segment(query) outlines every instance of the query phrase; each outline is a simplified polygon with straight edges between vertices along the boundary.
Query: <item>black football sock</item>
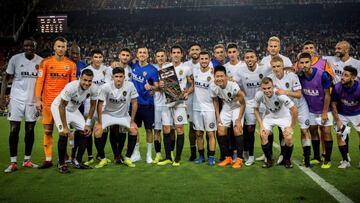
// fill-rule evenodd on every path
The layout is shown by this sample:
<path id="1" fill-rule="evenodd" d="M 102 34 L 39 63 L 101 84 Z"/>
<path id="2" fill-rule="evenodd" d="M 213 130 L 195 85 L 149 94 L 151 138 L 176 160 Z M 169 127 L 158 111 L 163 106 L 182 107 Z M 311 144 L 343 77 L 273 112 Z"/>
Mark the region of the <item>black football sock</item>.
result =
<path id="1" fill-rule="evenodd" d="M 175 162 L 179 162 L 181 160 L 181 156 L 183 148 L 184 142 L 184 134 L 178 134 L 177 137 L 176 147 L 176 151 Z"/>
<path id="2" fill-rule="evenodd" d="M 65 163 L 66 148 L 67 146 L 68 137 L 64 136 L 59 136 L 58 145 L 58 157 L 59 163 L 60 165 L 64 165 Z"/>
<path id="3" fill-rule="evenodd" d="M 320 158 L 320 140 L 312 140 L 313 151 L 314 155 L 314 159 L 318 160 L 318 161 L 322 160 Z"/>
<path id="4" fill-rule="evenodd" d="M 333 141 L 324 141 L 325 145 L 325 153 L 326 151 L 325 156 L 325 161 L 327 162 L 331 161 L 331 157 L 333 144 Z"/>
<path id="5" fill-rule="evenodd" d="M 243 159 L 243 151 L 244 139 L 243 135 L 238 135 L 240 136 L 235 136 L 235 144 L 237 152 L 237 157 Z"/>
<path id="6" fill-rule="evenodd" d="M 130 158 L 134 150 L 136 144 L 137 138 L 136 134 L 135 136 L 128 134 L 128 141 L 127 148 L 126 157 Z"/>
<path id="7" fill-rule="evenodd" d="M 344 161 L 348 161 L 347 152 L 348 154 L 347 147 L 346 145 L 342 146 L 339 146 L 339 150 L 341 154 L 342 158 Z"/>

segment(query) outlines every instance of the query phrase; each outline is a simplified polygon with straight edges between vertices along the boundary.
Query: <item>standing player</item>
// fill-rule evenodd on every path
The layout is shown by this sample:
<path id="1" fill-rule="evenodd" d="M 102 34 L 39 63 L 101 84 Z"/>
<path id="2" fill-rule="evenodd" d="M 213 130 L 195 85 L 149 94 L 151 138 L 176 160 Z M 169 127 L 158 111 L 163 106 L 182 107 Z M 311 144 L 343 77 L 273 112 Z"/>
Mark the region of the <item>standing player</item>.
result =
<path id="1" fill-rule="evenodd" d="M 314 164 L 320 164 L 320 142 L 318 134 L 318 128 L 320 127 L 321 136 L 325 137 L 324 138 L 325 150 L 325 158 L 324 162 L 321 167 L 325 169 L 332 167 L 330 162 L 333 143 L 331 133 L 331 127 L 333 124 L 333 118 L 329 108 L 330 104 L 330 82 L 329 75 L 320 69 L 311 66 L 311 55 L 306 52 L 300 54 L 298 63 L 300 72 L 300 80 L 302 88 L 302 93 L 307 102 L 309 108 L 310 116 L 310 131 L 312 139 L 312 144 L 314 152 L 314 160 L 310 161 Z"/>
<path id="2" fill-rule="evenodd" d="M 110 82 L 112 79 L 112 69 L 116 67 L 120 67 L 120 68 L 124 69 L 125 73 L 125 80 L 127 81 L 131 81 L 132 77 L 131 68 L 129 64 L 129 63 L 131 59 L 131 50 L 128 48 L 123 48 L 119 51 L 118 60 L 110 67 L 112 68 L 108 68 L 105 74 L 105 78 L 106 82 Z"/>
<path id="3" fill-rule="evenodd" d="M 224 45 L 222 44 L 216 44 L 213 49 L 214 57 L 211 61 L 209 66 L 212 67 L 216 67 L 218 65 L 223 65 L 228 62 L 227 58 L 226 57 L 226 50 Z"/>
<path id="4" fill-rule="evenodd" d="M 143 121 L 144 123 L 146 134 L 147 149 L 146 162 L 151 163 L 153 162 L 152 155 L 153 130 L 154 126 L 154 104 L 153 91 L 157 90 L 159 81 L 157 69 L 152 65 L 148 63 L 149 54 L 147 48 L 143 46 L 139 46 L 137 50 L 137 58 L 139 61 L 133 65 L 132 70 L 132 80 L 137 91 L 139 95 L 138 99 L 137 97 L 139 111 L 136 112 L 135 122 L 140 129 Z M 139 148 L 139 143 L 137 143 L 135 147 L 134 151 L 131 157 L 132 162 L 135 162 L 141 160 Z"/>
<path id="5" fill-rule="evenodd" d="M 42 121 L 44 129 L 44 149 L 46 158 L 42 165 L 39 169 L 44 169 L 53 166 L 52 160 L 52 156 L 53 136 L 52 136 L 54 120 L 51 111 L 51 105 L 56 96 L 59 94 L 66 84 L 73 80 L 76 80 L 76 64 L 66 57 L 65 58 L 65 54 L 67 49 L 67 40 L 62 37 L 57 37 L 54 42 L 53 48 L 55 53 L 55 55 L 47 58 L 42 61 L 39 67 L 38 76 L 36 83 L 36 88 L 35 92 L 36 100 L 36 108 L 38 111 L 42 111 Z"/>
<path id="6" fill-rule="evenodd" d="M 65 157 L 67 144 L 70 133 L 70 125 L 76 129 L 82 131 L 83 136 L 89 136 L 91 132 L 91 120 L 95 110 L 95 106 L 98 95 L 98 90 L 92 87 L 92 80 L 94 76 L 92 71 L 88 69 L 84 69 L 81 74 L 79 80 L 73 81 L 67 84 L 58 96 L 54 100 L 51 106 L 51 111 L 57 128 L 59 133 L 58 148 L 58 169 L 60 173 L 66 173 L 70 172 L 67 167 L 65 163 Z M 78 108 L 88 97 L 92 100 L 89 115 L 86 121 L 81 113 Z M 78 161 L 81 166 L 79 168 L 85 169 L 89 169 L 89 167 L 82 164 L 81 157 Z"/>
<path id="7" fill-rule="evenodd" d="M 184 126 L 187 122 L 186 101 L 180 101 L 173 104 L 168 104 L 168 108 L 162 112 L 162 118 L 163 125 L 164 143 L 166 155 L 165 160 L 158 163 L 158 165 L 164 165 L 171 164 L 171 162 L 173 166 L 180 166 L 180 161 L 184 143 Z M 190 67 L 185 65 L 181 62 L 183 55 L 183 49 L 179 45 L 175 45 L 171 47 L 171 54 L 170 52 L 171 60 L 171 65 L 174 67 L 182 92 L 184 98 L 187 99 L 189 95 L 193 92 L 193 82 L 191 78 L 192 73 Z M 174 123 L 176 127 L 177 136 L 176 145 L 176 155 L 174 160 L 172 160 L 171 154 L 170 131 L 171 127 Z M 164 88 L 164 82 L 160 80 L 160 88 Z"/>
<path id="8" fill-rule="evenodd" d="M 244 153 L 245 165 L 249 166 L 254 164 L 254 148 L 255 136 L 254 136 L 256 124 L 256 120 L 254 112 L 254 105 L 255 103 L 254 98 L 257 91 L 259 91 L 261 81 L 264 76 L 263 68 L 257 64 L 257 58 L 256 54 L 254 50 L 246 50 L 244 54 L 244 58 L 245 64 L 241 66 L 238 71 L 239 75 L 240 83 L 240 88 L 244 91 L 245 95 L 246 106 L 244 118 Z M 264 112 L 264 108 L 260 108 L 260 112 Z"/>
<path id="9" fill-rule="evenodd" d="M 8 82 L 12 79 L 12 86 L 10 95 L 10 99 L 8 119 L 10 123 L 10 133 L 9 138 L 10 158 L 11 164 L 5 170 L 5 172 L 12 172 L 17 170 L 17 154 L 19 135 L 22 117 L 25 117 L 25 154 L 23 164 L 24 167 L 29 168 L 35 168 L 39 167 L 31 162 L 31 154 L 34 141 L 34 127 L 39 114 L 35 107 L 35 86 L 38 73 L 38 68 L 42 58 L 35 53 L 36 47 L 35 39 L 29 38 L 24 40 L 23 45 L 24 52 L 12 56 L 8 64 L 5 75 L 3 79 L 1 87 L 0 104 L 1 108 L 5 105 L 5 98 L 4 98 Z"/>
<path id="10" fill-rule="evenodd" d="M 224 66 L 217 66 L 214 71 L 214 83 L 211 84 L 211 90 L 214 97 L 214 102 L 215 110 L 218 133 L 218 139 L 219 145 L 225 156 L 224 160 L 217 165 L 220 166 L 224 166 L 232 164 L 233 162 L 229 148 L 228 129 L 232 123 L 233 128 L 233 132 L 235 136 L 235 149 L 237 150 L 236 159 L 231 168 L 241 168 L 243 164 L 243 126 L 242 126 L 245 109 L 245 104 L 244 93 L 240 89 L 238 84 L 233 81 L 229 80 L 226 74 L 227 70 Z M 220 113 L 219 108 L 217 101 L 217 97 L 223 100 L 223 106 Z"/>
<path id="11" fill-rule="evenodd" d="M 190 150 L 191 154 L 188 161 L 192 161 L 196 160 L 196 134 L 193 123 L 193 96 L 191 93 L 187 101 L 187 110 L 189 125 L 189 136 Z M 198 69 L 200 69 L 199 56 L 199 55 L 201 51 L 201 45 L 197 43 L 192 43 L 189 48 L 188 51 L 188 55 L 189 55 L 191 59 L 185 62 L 184 61 L 184 65 L 189 66 L 191 70 L 191 72 L 193 72 Z"/>
<path id="12" fill-rule="evenodd" d="M 210 54 L 203 50 L 200 54 L 200 69 L 194 70 L 193 74 L 194 82 L 193 109 L 194 127 L 196 131 L 197 140 L 197 145 L 199 153 L 199 157 L 196 163 L 201 163 L 205 162 L 204 151 L 204 141 L 203 137 L 205 128 L 208 139 L 208 156 L 208 164 L 211 166 L 215 165 L 215 157 L 214 159 L 216 143 L 215 139 L 216 123 L 216 119 L 214 107 L 214 103 L 217 98 L 213 98 L 212 93 L 210 86 L 214 79 L 213 73 L 213 69 L 209 67 L 210 59 Z"/>
<path id="13" fill-rule="evenodd" d="M 228 78 L 233 81 L 239 84 L 240 80 L 239 75 L 239 71 L 240 67 L 244 64 L 243 62 L 239 60 L 239 52 L 237 44 L 233 43 L 229 43 L 227 47 L 227 54 L 229 58 L 229 62 L 227 62 L 224 66 L 226 69 Z"/>
<path id="14" fill-rule="evenodd" d="M 113 81 L 102 86 L 101 89 L 97 109 L 98 116 L 98 120 L 95 132 L 99 132 L 94 135 L 102 135 L 101 131 L 106 128 L 112 126 L 116 126 L 125 127 L 128 131 L 128 141 L 127 152 L 123 163 L 130 167 L 135 167 L 130 158 L 136 143 L 137 137 L 137 127 L 135 123 L 135 117 L 137 109 L 137 100 L 138 94 L 132 82 L 125 80 L 125 72 L 123 68 L 115 67 L 112 71 L 112 75 Z M 117 148 L 115 148 L 115 158 L 121 154 L 121 151 L 116 151 Z M 115 128 L 117 132 L 110 130 L 110 136 L 118 132 L 119 128 Z M 132 107 L 131 112 L 131 118 L 128 112 L 129 107 L 131 102 Z M 126 136 L 124 134 L 120 136 Z"/>
<path id="15" fill-rule="evenodd" d="M 284 65 L 283 61 L 281 57 L 274 56 L 271 61 L 273 73 L 267 76 L 272 79 L 274 86 L 276 89 L 275 91 L 276 95 L 284 95 L 289 97 L 294 103 L 298 109 L 298 120 L 300 127 L 301 137 L 301 141 L 303 149 L 304 161 L 306 167 L 310 167 L 311 140 L 311 137 L 309 131 L 309 126 L 310 122 L 309 117 L 309 110 L 306 101 L 302 96 L 301 91 L 301 85 L 298 77 L 295 73 L 291 72 L 286 72 L 284 69 Z M 283 147 L 285 144 L 283 141 L 281 144 Z M 278 160 L 284 160 L 283 157 Z M 278 164 L 282 164 L 279 161 Z"/>
<path id="16" fill-rule="evenodd" d="M 266 77 L 262 79 L 261 86 L 261 91 L 258 91 L 255 96 L 255 103 L 254 110 L 256 118 L 259 123 L 260 129 L 261 145 L 264 153 L 266 157 L 266 161 L 263 166 L 263 168 L 268 168 L 272 166 L 272 162 L 271 145 L 269 142 L 268 137 L 274 126 L 276 125 L 282 129 L 283 133 L 285 145 L 284 148 L 284 166 L 287 168 L 292 168 L 291 159 L 293 148 L 293 130 L 296 124 L 297 116 L 297 109 L 291 99 L 285 95 L 277 95 L 272 81 L 270 77 Z M 259 111 L 259 107 L 262 102 L 269 113 L 262 118 Z"/>
<path id="17" fill-rule="evenodd" d="M 333 69 L 335 76 L 335 83 L 341 82 L 342 73 L 345 66 L 351 66 L 358 70 L 357 71 L 359 74 L 360 70 L 360 61 L 350 56 L 350 48 L 351 46 L 349 42 L 345 41 L 341 41 L 336 44 L 335 49 L 335 56 L 327 56 L 321 57 L 328 61 Z M 359 78 L 358 74 L 356 78 Z"/>
<path id="18" fill-rule="evenodd" d="M 337 83 L 332 90 L 331 101 L 332 112 L 336 123 L 336 127 L 337 137 L 339 148 L 343 159 L 340 164 L 338 168 L 344 169 L 350 167 L 350 161 L 347 155 L 348 151 L 348 147 L 346 141 L 346 136 L 348 136 L 350 129 L 349 127 L 345 127 L 350 121 L 357 132 L 360 139 L 360 86 L 359 82 L 356 78 L 358 73 L 355 67 L 349 66 L 344 66 L 342 73 L 341 82 Z M 359 150 L 360 148 L 360 141 L 359 143 Z M 360 168 L 360 162 L 359 165 Z"/>

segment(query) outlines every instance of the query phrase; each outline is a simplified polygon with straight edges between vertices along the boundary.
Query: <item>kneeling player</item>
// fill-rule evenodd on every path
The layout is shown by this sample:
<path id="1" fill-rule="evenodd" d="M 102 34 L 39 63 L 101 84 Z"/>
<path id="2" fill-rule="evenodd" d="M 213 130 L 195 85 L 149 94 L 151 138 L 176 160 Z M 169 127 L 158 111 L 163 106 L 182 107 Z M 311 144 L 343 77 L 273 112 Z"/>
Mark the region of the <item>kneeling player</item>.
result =
<path id="1" fill-rule="evenodd" d="M 135 167 L 130 158 L 133 152 L 134 148 L 136 144 L 137 136 L 137 126 L 134 120 L 138 106 L 137 101 L 138 94 L 136 89 L 132 82 L 128 81 L 124 81 L 125 77 L 125 73 L 124 69 L 116 67 L 112 71 L 112 77 L 113 81 L 102 86 L 100 93 L 97 107 L 98 119 L 95 130 L 95 136 L 101 136 L 104 129 L 110 126 L 118 125 L 129 130 L 127 152 L 123 163 L 130 167 Z M 117 136 L 125 136 L 125 134 L 113 135 L 118 132 L 110 131 L 110 137 Z M 131 111 L 131 118 L 128 112 L 130 101 L 132 106 Z M 118 154 L 113 155 L 118 156 L 122 153 L 119 150 Z M 105 105 L 103 109 L 103 107 L 105 101 Z"/>
<path id="2" fill-rule="evenodd" d="M 66 147 L 68 139 L 70 133 L 69 124 L 77 130 L 83 131 L 84 136 L 89 136 L 91 132 L 90 127 L 90 122 L 95 110 L 95 106 L 97 98 L 97 90 L 91 87 L 93 76 L 94 76 L 92 71 L 87 69 L 82 71 L 80 78 L 80 80 L 73 81 L 66 85 L 59 95 L 57 96 L 51 106 L 51 111 L 57 128 L 59 132 L 58 149 L 58 156 L 59 162 L 58 169 L 60 173 L 68 173 L 69 171 L 65 162 Z M 85 120 L 78 108 L 89 96 L 91 100 L 91 105 L 88 119 L 85 123 Z M 91 168 L 81 163 L 81 156 L 77 161 L 82 165 L 77 168 L 87 169 Z M 79 152 L 85 150 L 85 146 L 79 146 Z"/>
<path id="3" fill-rule="evenodd" d="M 290 98 L 285 95 L 276 95 L 274 90 L 273 83 L 271 78 L 265 77 L 261 83 L 261 91 L 258 91 L 255 96 L 255 102 L 254 111 L 256 118 L 259 123 L 260 127 L 260 131 L 261 143 L 263 151 L 267 159 L 262 168 L 268 168 L 272 166 L 271 146 L 268 140 L 269 135 L 275 125 L 279 126 L 283 132 L 284 139 L 285 143 L 284 152 L 284 166 L 287 168 L 293 168 L 290 160 L 293 149 L 293 140 L 292 136 L 293 132 L 297 119 L 297 109 L 294 103 Z M 259 108 L 259 107 L 262 102 L 270 113 L 261 118 Z"/>
<path id="4" fill-rule="evenodd" d="M 245 104 L 244 93 L 240 89 L 237 83 L 228 80 L 225 67 L 221 66 L 217 66 L 214 71 L 215 83 L 212 83 L 211 88 L 213 96 L 221 98 L 223 101 L 223 106 L 221 112 L 219 112 L 219 107 L 217 102 L 215 102 L 215 110 L 217 123 L 218 135 L 219 135 L 218 140 L 220 148 L 224 152 L 225 156 L 225 160 L 218 164 L 218 166 L 224 166 L 232 164 L 232 160 L 231 153 L 228 148 L 229 144 L 229 140 L 227 136 L 228 129 L 232 123 L 234 127 L 233 129 L 235 137 L 235 145 L 237 152 L 237 157 L 235 163 L 231 166 L 234 168 L 240 168 L 243 163 L 242 158 L 243 160 L 243 125 L 242 127 L 244 113 L 245 109 Z"/>

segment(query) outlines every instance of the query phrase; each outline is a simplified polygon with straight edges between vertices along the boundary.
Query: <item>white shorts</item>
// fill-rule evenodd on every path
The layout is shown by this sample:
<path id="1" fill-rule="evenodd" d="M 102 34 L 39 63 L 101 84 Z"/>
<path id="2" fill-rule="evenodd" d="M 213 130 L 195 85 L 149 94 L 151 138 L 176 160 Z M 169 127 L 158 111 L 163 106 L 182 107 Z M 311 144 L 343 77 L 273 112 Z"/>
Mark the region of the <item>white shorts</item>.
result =
<path id="1" fill-rule="evenodd" d="M 190 122 L 194 122 L 193 109 L 193 103 L 192 105 L 193 100 L 192 96 L 190 97 L 189 97 L 186 103 L 187 106 L 186 109 L 188 117 L 188 121 Z"/>
<path id="2" fill-rule="evenodd" d="M 256 118 L 254 112 L 254 105 L 253 100 L 248 100 L 250 101 L 246 101 L 245 113 L 244 114 L 245 125 L 256 125 Z M 260 115 L 262 118 L 265 114 L 266 108 L 262 103 L 259 108 Z"/>
<path id="3" fill-rule="evenodd" d="M 37 120 L 38 119 L 40 114 L 36 109 L 36 108 L 35 104 L 26 104 L 22 102 L 17 101 L 13 99 L 11 99 L 9 104 L 8 106 L 9 110 L 8 117 L 7 119 L 10 121 L 16 121 L 21 122 L 23 117 L 25 118 L 25 121 L 29 122 L 33 122 Z"/>
<path id="4" fill-rule="evenodd" d="M 204 131 L 204 129 L 207 131 L 215 131 L 217 130 L 216 123 L 216 116 L 214 111 L 198 111 L 194 110 L 193 112 L 193 116 L 194 120 L 193 119 L 194 129 L 200 131 Z"/>
<path id="5" fill-rule="evenodd" d="M 283 132 L 286 127 L 290 127 L 291 123 L 291 117 L 278 118 L 274 118 L 269 116 L 265 116 L 263 120 L 263 124 L 265 129 L 271 132 L 272 132 L 272 129 L 275 125 L 280 127 Z"/>
<path id="6" fill-rule="evenodd" d="M 186 108 L 184 107 L 164 107 L 162 113 L 162 123 L 163 125 L 172 126 L 175 124 L 176 125 L 182 125 L 187 124 L 187 117 Z"/>
<path id="7" fill-rule="evenodd" d="M 236 119 L 238 119 L 240 110 L 240 108 L 237 108 L 233 110 L 228 109 L 223 107 L 223 108 L 220 113 L 220 119 L 223 127 L 229 127 L 232 126 L 230 125 L 235 123 Z M 242 123 L 243 125 L 244 116 L 242 119 Z"/>
<path id="8" fill-rule="evenodd" d="M 154 128 L 156 130 L 161 130 L 162 128 L 162 111 L 165 107 L 166 108 L 168 107 L 156 106 L 155 107 L 155 112 L 154 110 L 155 115 Z"/>
<path id="9" fill-rule="evenodd" d="M 360 125 L 359 127 L 360 121 L 360 115 L 350 116 L 346 116 L 339 114 L 339 117 L 341 121 L 344 125 L 346 125 L 350 122 L 351 122 L 353 126 L 356 130 L 358 132 L 360 132 Z"/>
<path id="10" fill-rule="evenodd" d="M 65 111 L 66 113 L 66 118 L 68 127 L 70 128 L 70 126 L 76 130 L 78 130 L 83 131 L 85 128 L 85 120 L 83 116 L 79 110 L 77 110 L 73 112 Z M 60 116 L 59 110 L 59 106 L 53 105 L 51 105 L 51 110 L 54 121 L 57 128 L 60 133 L 63 131 L 63 127 L 62 122 Z"/>
<path id="11" fill-rule="evenodd" d="M 107 128 L 107 127 L 115 125 L 119 125 L 121 129 L 122 128 L 125 128 L 129 129 L 130 128 L 131 118 L 130 116 L 118 117 L 113 116 L 107 113 L 103 113 L 102 116 L 102 125 L 103 129 Z"/>
<path id="12" fill-rule="evenodd" d="M 310 117 L 309 110 L 307 104 L 303 104 L 298 107 L 298 121 L 301 129 L 306 129 L 310 127 Z"/>
<path id="13" fill-rule="evenodd" d="M 331 112 L 329 112 L 327 113 L 328 119 L 326 123 L 324 124 L 321 123 L 321 114 L 315 114 L 310 112 L 309 114 L 310 116 L 310 123 L 311 127 L 313 125 L 328 126 L 332 126 L 333 124 L 333 117 Z"/>

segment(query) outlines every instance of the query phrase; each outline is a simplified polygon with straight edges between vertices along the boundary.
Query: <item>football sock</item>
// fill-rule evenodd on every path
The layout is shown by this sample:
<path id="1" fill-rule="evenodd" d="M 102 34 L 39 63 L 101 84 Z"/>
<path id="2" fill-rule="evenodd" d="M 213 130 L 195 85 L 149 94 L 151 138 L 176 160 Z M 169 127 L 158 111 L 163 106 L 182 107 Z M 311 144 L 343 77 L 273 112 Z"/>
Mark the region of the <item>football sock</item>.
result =
<path id="1" fill-rule="evenodd" d="M 184 142 L 184 134 L 179 134 L 177 135 L 176 146 L 176 151 L 175 162 L 179 162 L 181 160 L 181 156 L 183 148 Z"/>
<path id="2" fill-rule="evenodd" d="M 325 153 L 326 151 L 325 156 L 325 161 L 329 162 L 330 160 L 331 162 L 331 158 L 333 143 L 333 141 L 324 141 L 325 147 Z"/>

